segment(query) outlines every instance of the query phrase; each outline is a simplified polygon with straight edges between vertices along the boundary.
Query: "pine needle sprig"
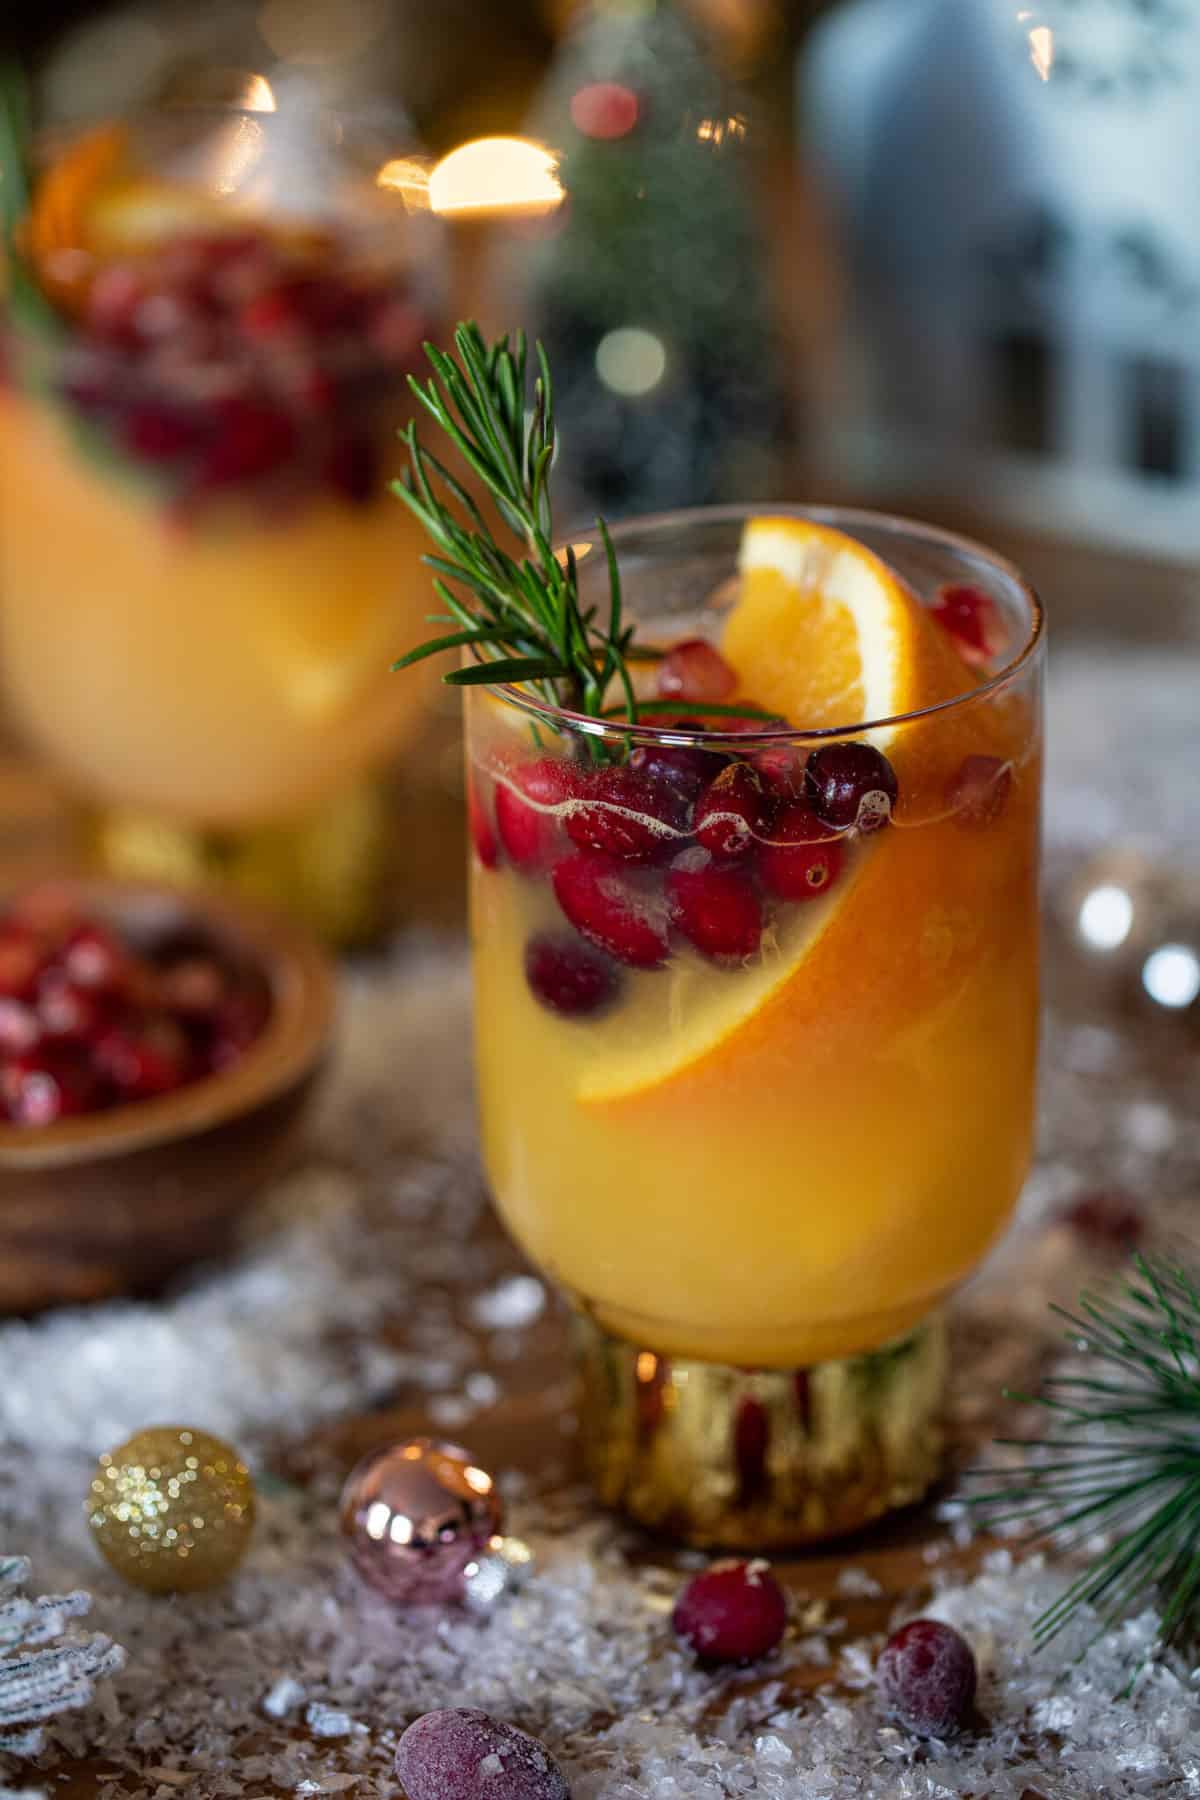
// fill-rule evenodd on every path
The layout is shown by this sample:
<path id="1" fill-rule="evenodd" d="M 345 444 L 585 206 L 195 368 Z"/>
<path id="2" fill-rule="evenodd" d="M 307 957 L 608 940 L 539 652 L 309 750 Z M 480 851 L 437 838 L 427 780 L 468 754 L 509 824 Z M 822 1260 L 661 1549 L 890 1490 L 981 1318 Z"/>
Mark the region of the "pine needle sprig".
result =
<path id="1" fill-rule="evenodd" d="M 624 620 L 620 576 L 610 534 L 602 519 L 596 523 L 607 561 L 608 606 L 581 605 L 576 551 L 555 552 L 550 479 L 557 441 L 550 370 L 542 345 L 535 346 L 537 371 L 529 397 L 529 362 L 524 334 L 487 344 L 475 323 L 464 323 L 453 335 L 457 358 L 426 343 L 425 352 L 434 374 L 424 384 L 410 377 L 412 392 L 481 484 L 515 546 L 505 549 L 472 494 L 420 441 L 414 420 L 403 434 L 411 458 L 409 472 L 393 488 L 428 532 L 436 549 L 425 557 L 447 616 L 430 621 L 458 627 L 421 644 L 392 665 L 401 670 L 438 653 L 469 647 L 479 657 L 443 677 L 449 684 L 527 683 L 547 702 L 599 718 L 614 683 L 622 693 L 620 715 L 635 724 L 639 708 L 628 660 L 654 653 L 634 645 L 635 627 Z"/>
<path id="2" fill-rule="evenodd" d="M 1034 1397 L 1012 1393 L 1011 1399 L 1043 1406 L 1054 1423 L 1042 1438 L 1000 1440 L 1025 1452 L 1024 1467 L 1001 1485 L 973 1494 L 971 1504 L 987 1525 L 1019 1522 L 1062 1551 L 1079 1553 L 1099 1534 L 1106 1545 L 1034 1625 L 1035 1647 L 1047 1644 L 1085 1607 L 1096 1611 L 1104 1633 L 1140 1606 L 1158 1602 L 1162 1644 L 1180 1640 L 1200 1622 L 1200 1285 L 1177 1263 L 1139 1256 L 1125 1282 L 1102 1294 L 1083 1293 L 1076 1313 L 1053 1307 L 1064 1323 L 1075 1359 Z"/>

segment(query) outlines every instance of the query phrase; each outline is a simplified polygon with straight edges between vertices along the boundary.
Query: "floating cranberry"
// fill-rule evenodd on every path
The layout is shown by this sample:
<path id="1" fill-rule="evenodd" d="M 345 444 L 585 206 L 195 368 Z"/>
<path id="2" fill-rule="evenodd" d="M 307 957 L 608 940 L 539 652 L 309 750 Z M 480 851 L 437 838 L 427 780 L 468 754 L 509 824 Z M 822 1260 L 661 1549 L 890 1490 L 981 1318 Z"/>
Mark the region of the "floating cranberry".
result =
<path id="1" fill-rule="evenodd" d="M 0 1055 L 19 1055 L 31 1049 L 43 1034 L 38 1014 L 33 1007 L 19 1000 L 6 996 L 0 996 Z"/>
<path id="2" fill-rule="evenodd" d="M 618 860 L 597 851 L 580 851 L 557 863 L 551 881 L 558 904 L 569 922 L 589 941 L 621 962 L 638 969 L 659 967 L 668 958 L 669 940 L 666 907 L 660 896 L 635 886 L 636 880 Z"/>
<path id="3" fill-rule="evenodd" d="M 247 337 L 271 340 L 300 328 L 303 323 L 303 314 L 293 293 L 284 285 L 263 290 L 250 298 L 242 308 L 238 320 L 239 328 Z"/>
<path id="4" fill-rule="evenodd" d="M 203 459 L 202 479 L 209 486 L 224 486 L 263 475 L 275 469 L 292 455 L 296 440 L 296 428 L 287 414 L 269 403 L 246 396 L 231 396 L 217 403 L 215 410 L 216 434 Z"/>
<path id="5" fill-rule="evenodd" d="M 159 1019 L 142 1026 L 134 1025 L 113 1027 L 97 1040 L 94 1052 L 95 1067 L 111 1083 L 123 1100 L 147 1099 L 173 1091 L 187 1079 L 189 1055 L 187 1043 L 181 1031 L 169 1021 Z"/>
<path id="6" fill-rule="evenodd" d="M 750 1662 L 768 1654 L 782 1639 L 787 1623 L 786 1597 L 764 1561 L 721 1561 L 690 1579 L 678 1598 L 671 1618 L 675 1632 L 706 1663 Z"/>
<path id="7" fill-rule="evenodd" d="M 76 927 L 67 938 L 58 958 L 67 980 L 83 988 L 94 989 L 116 994 L 123 992 L 127 984 L 130 971 L 130 956 L 113 932 L 101 924 L 86 922 Z"/>
<path id="8" fill-rule="evenodd" d="M 372 499 L 377 489 L 379 476 L 379 456 L 375 445 L 369 436 L 360 435 L 346 435 L 336 443 L 326 459 L 325 472 L 327 483 L 336 494 L 353 505 L 365 505 Z"/>
<path id="9" fill-rule="evenodd" d="M 158 983 L 160 1002 L 167 1010 L 188 1019 L 210 1019 L 217 1013 L 227 993 L 227 980 L 225 971 L 213 956 L 201 953 L 181 956 L 163 970 Z"/>
<path id="10" fill-rule="evenodd" d="M 745 855 L 765 825 L 768 809 L 762 781 L 757 772 L 744 763 L 731 763 L 717 776 L 697 801 L 692 830 L 699 843 L 716 857 L 735 859 Z"/>
<path id="11" fill-rule="evenodd" d="M 676 785 L 669 783 L 657 784 L 643 773 L 626 766 L 599 769 L 581 787 L 582 800 L 567 814 L 565 822 L 568 837 L 582 848 L 598 850 L 625 860 L 646 861 L 672 846 L 685 829 L 687 808 Z"/>
<path id="12" fill-rule="evenodd" d="M 784 807 L 771 824 L 757 859 L 758 873 L 764 887 L 777 898 L 792 902 L 815 899 L 831 888 L 840 875 L 845 859 L 845 847 L 816 816 L 806 803 L 799 801 Z"/>
<path id="13" fill-rule="evenodd" d="M 161 404 L 143 404 L 137 406 L 126 416 L 121 433 L 125 447 L 135 455 L 149 461 L 166 461 L 174 459 L 194 449 L 199 439 L 195 421 L 183 412 Z"/>
<path id="14" fill-rule="evenodd" d="M 499 844 L 488 813 L 486 803 L 473 776 L 468 775 L 466 796 L 468 824 L 472 845 L 481 864 L 489 870 L 494 870 L 499 864 Z"/>
<path id="15" fill-rule="evenodd" d="M 1142 1206 L 1134 1195 L 1117 1188 L 1100 1188 L 1086 1191 L 1076 1197 L 1061 1217 L 1091 1248 L 1108 1254 L 1125 1255 L 1139 1247 L 1146 1234 L 1146 1219 Z"/>
<path id="16" fill-rule="evenodd" d="M 638 746 L 631 754 L 629 767 L 659 785 L 667 785 L 675 787 L 686 802 L 694 800 L 705 785 L 727 766 L 727 758 L 718 753 L 705 750 L 697 746 L 657 745 Z"/>
<path id="17" fill-rule="evenodd" d="M 395 1773 L 409 1800 L 569 1800 L 569 1788 L 561 1770 L 545 1746 L 537 1739 L 511 1725 L 476 1709 L 450 1708 L 427 1713 L 411 1724 L 401 1737 L 395 1757 Z"/>
<path id="18" fill-rule="evenodd" d="M 743 871 L 706 866 L 688 866 L 695 852 L 689 852 L 667 872 L 666 889 L 672 923 L 704 954 L 721 961 L 741 961 L 754 955 L 759 948 L 762 934 L 762 908 L 752 882 Z"/>
<path id="19" fill-rule="evenodd" d="M 21 1127 L 42 1127 L 92 1111 L 100 1097 L 98 1077 L 83 1052 L 74 1046 L 42 1044 L 0 1066 L 0 1096 L 10 1122 Z"/>
<path id="20" fill-rule="evenodd" d="M 36 935 L 28 926 L 14 921 L 0 925 L 0 996 L 24 1000 L 32 999 L 42 959 L 42 951 Z"/>
<path id="21" fill-rule="evenodd" d="M 749 759 L 767 791 L 781 798 L 798 797 L 803 791 L 805 759 L 803 753 L 792 746 L 784 744 L 755 751 Z"/>
<path id="22" fill-rule="evenodd" d="M 540 867 L 552 851 L 557 837 L 557 811 L 574 793 L 577 784 L 574 770 L 566 763 L 548 757 L 517 766 L 496 781 L 494 802 L 497 827 L 501 843 L 508 857 L 517 868 L 528 871 Z"/>
<path id="23" fill-rule="evenodd" d="M 83 323 L 85 331 L 91 336 L 126 346 L 136 342 L 136 318 L 146 292 L 142 273 L 126 264 L 111 264 L 98 271 L 89 288 Z"/>
<path id="24" fill-rule="evenodd" d="M 862 742 L 850 742 L 821 747 L 810 754 L 805 771 L 805 793 L 819 819 L 836 829 L 855 827 L 866 834 L 888 824 L 898 795 L 898 785 L 893 768 L 885 756 L 872 745 Z"/>
<path id="25" fill-rule="evenodd" d="M 102 989 L 73 982 L 62 969 L 49 968 L 40 978 L 37 991 L 37 1016 L 42 1033 L 50 1037 L 74 1040 L 85 1043 L 95 1041 L 112 1022 L 114 1008 L 110 996 Z"/>
<path id="26" fill-rule="evenodd" d="M 532 993 L 548 1009 L 568 1017 L 587 1017 L 601 1011 L 613 1001 L 618 991 L 620 979 L 619 973 L 610 960 L 576 939 L 562 934 L 539 933 L 529 940 L 525 950 L 524 965 L 526 979 Z"/>
<path id="27" fill-rule="evenodd" d="M 1007 636 L 995 602 L 984 591 L 969 585 L 948 585 L 940 590 L 931 609 L 933 616 L 952 638 L 959 656 L 970 666 L 979 667 L 987 665 L 1003 650 Z"/>
<path id="28" fill-rule="evenodd" d="M 678 698 L 691 706 L 724 702 L 737 691 L 738 681 L 736 672 L 714 647 L 702 638 L 683 640 L 671 648 L 658 666 L 657 690 L 663 698 Z"/>
<path id="29" fill-rule="evenodd" d="M 981 825 L 993 822 L 1003 811 L 1012 788 L 1012 764 L 992 756 L 976 754 L 965 758 L 948 785 L 946 796 L 947 805 L 963 824 Z"/>
<path id="30" fill-rule="evenodd" d="M 892 1635 L 879 1656 L 876 1667 L 877 1686 L 883 1705 L 916 1735 L 943 1738 L 955 1732 L 966 1720 L 974 1704 L 977 1682 L 976 1660 L 967 1641 L 952 1627 L 931 1619 L 916 1619 Z"/>

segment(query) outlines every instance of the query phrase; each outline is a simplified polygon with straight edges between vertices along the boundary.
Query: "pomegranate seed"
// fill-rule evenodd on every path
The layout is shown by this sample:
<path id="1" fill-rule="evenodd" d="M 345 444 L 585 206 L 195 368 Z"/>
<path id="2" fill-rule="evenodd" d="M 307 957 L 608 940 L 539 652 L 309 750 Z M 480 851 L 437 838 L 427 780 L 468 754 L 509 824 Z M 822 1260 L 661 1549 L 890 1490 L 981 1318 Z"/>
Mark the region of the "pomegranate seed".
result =
<path id="1" fill-rule="evenodd" d="M 779 1644 L 787 1625 L 786 1597 L 764 1561 L 723 1561 L 694 1576 L 684 1587 L 675 1604 L 672 1621 L 675 1632 L 706 1663 L 750 1662 L 766 1655 Z"/>
<path id="2" fill-rule="evenodd" d="M 619 860 L 597 851 L 580 851 L 557 863 L 551 880 L 558 904 L 569 922 L 588 940 L 624 964 L 640 968 L 654 968 L 666 961 L 669 949 L 666 909 L 660 898 L 639 890 Z"/>
<path id="3" fill-rule="evenodd" d="M 704 786 L 727 765 L 727 758 L 717 753 L 690 746 L 652 745 L 637 747 L 631 754 L 629 768 L 657 784 L 674 786 L 686 802 L 694 800 Z"/>
<path id="4" fill-rule="evenodd" d="M 369 437 L 357 435 L 344 437 L 333 447 L 326 461 L 325 475 L 328 485 L 342 498 L 355 505 L 364 505 L 372 499 L 378 486 L 379 458 L 374 444 Z"/>
<path id="5" fill-rule="evenodd" d="M 767 815 L 767 803 L 760 776 L 746 764 L 735 763 L 727 766 L 706 789 L 696 806 L 693 827 L 698 842 L 715 856 L 731 859 L 741 857 L 751 848 L 756 836 L 764 827 Z"/>
<path id="6" fill-rule="evenodd" d="M 810 753 L 805 770 L 805 789 L 810 805 L 823 822 L 837 829 L 856 827 L 865 834 L 888 824 L 898 795 L 898 783 L 890 762 L 873 746 L 860 741 L 822 747 Z"/>
<path id="7" fill-rule="evenodd" d="M 569 1788 L 563 1773 L 543 1743 L 516 1727 L 475 1709 L 447 1708 L 425 1714 L 408 1727 L 401 1737 L 395 1756 L 395 1774 L 409 1800 L 569 1800 Z"/>
<path id="8" fill-rule="evenodd" d="M 1119 1189 L 1097 1189 L 1086 1191 L 1077 1197 L 1062 1215 L 1063 1220 L 1088 1244 L 1101 1251 L 1124 1255 L 1138 1247 L 1146 1235 L 1146 1220 L 1141 1206 L 1136 1197 Z"/>
<path id="9" fill-rule="evenodd" d="M 703 856 L 704 852 L 688 852 L 667 872 L 666 889 L 672 922 L 702 953 L 721 961 L 742 961 L 758 952 L 762 932 L 762 914 L 759 900 L 749 877 L 740 871 L 719 869 L 708 863 L 704 866 L 689 866 L 693 857 Z"/>
<path id="10" fill-rule="evenodd" d="M 149 461 L 170 460 L 192 450 L 196 445 L 198 437 L 197 426 L 191 418 L 166 406 L 144 403 L 134 408 L 125 419 L 121 434 L 125 447 L 135 455 Z"/>
<path id="11" fill-rule="evenodd" d="M 66 1118 L 82 1115 L 95 1107 L 101 1097 L 97 1076 L 81 1052 L 73 1047 L 64 1045 L 42 1045 L 0 1067 L 0 1097 L 11 1122 L 22 1127 L 46 1126 Z"/>
<path id="12" fill-rule="evenodd" d="M 64 971 L 51 968 L 40 977 L 37 995 L 37 1017 L 46 1036 L 88 1043 L 94 1041 L 112 1025 L 114 1008 L 110 996 L 101 989 L 80 985 L 69 978 Z"/>
<path id="13" fill-rule="evenodd" d="M 609 1005 L 618 992 L 619 973 L 609 960 L 572 937 L 542 933 L 531 938 L 525 949 L 524 966 L 527 982 L 534 996 L 550 1010 L 569 1017 L 591 1016 Z"/>
<path id="14" fill-rule="evenodd" d="M 991 662 L 1005 647 L 1007 635 L 996 604 L 988 594 L 970 585 L 950 585 L 940 589 L 932 608 L 932 615 L 951 637 L 962 660 L 972 667 L 982 667 Z"/>
<path id="15" fill-rule="evenodd" d="M 788 901 L 813 900 L 831 888 L 840 875 L 845 858 L 845 848 L 803 801 L 785 807 L 769 827 L 767 841 L 762 845 L 758 859 L 758 872 L 764 887 L 777 898 Z"/>
<path id="16" fill-rule="evenodd" d="M 264 983 L 245 983 L 227 995 L 215 1016 L 207 1060 L 209 1068 L 218 1072 L 231 1066 L 238 1061 L 260 1036 L 266 1025 L 270 1014 L 270 997 Z"/>
<path id="17" fill-rule="evenodd" d="M 183 1083 L 188 1073 L 188 1047 L 183 1034 L 167 1020 L 160 1019 L 141 1026 L 114 1027 L 99 1038 L 95 1045 L 94 1058 L 96 1069 L 110 1081 L 124 1100 L 146 1099 L 172 1091 Z"/>
<path id="18" fill-rule="evenodd" d="M 975 1658 L 967 1641 L 952 1627 L 931 1619 L 916 1619 L 890 1636 L 876 1663 L 877 1686 L 883 1705 L 914 1733 L 921 1736 L 945 1737 L 956 1731 L 966 1719 L 974 1703 L 977 1681 Z"/>
<path id="19" fill-rule="evenodd" d="M 557 810 L 574 793 L 577 784 L 575 771 L 569 764 L 549 758 L 543 758 L 531 763 L 517 766 L 507 778 L 496 781 L 494 801 L 497 828 L 505 853 L 517 868 L 530 871 L 542 865 L 552 851 L 557 838 Z"/>
<path id="20" fill-rule="evenodd" d="M 663 698 L 679 698 L 688 704 L 721 703 L 735 693 L 739 684 L 736 672 L 714 647 L 704 639 L 697 638 L 683 641 L 673 646 L 659 664 L 657 675 L 657 691 Z"/>
<path id="21" fill-rule="evenodd" d="M 41 1026 L 37 1012 L 31 1007 L 16 999 L 6 996 L 0 998 L 0 1053 L 7 1055 L 20 1055 L 33 1048 L 40 1038 Z"/>
<path id="22" fill-rule="evenodd" d="M 656 784 L 644 774 L 626 766 L 599 770 L 580 788 L 587 800 L 570 811 L 564 820 L 568 836 L 580 847 L 602 851 L 625 860 L 646 861 L 673 844 L 685 829 L 687 808 L 675 783 Z"/>
<path id="23" fill-rule="evenodd" d="M 183 956 L 163 970 L 158 984 L 160 1004 L 169 1011 L 189 1018 L 208 1019 L 218 1012 L 227 995 L 228 987 L 225 971 L 214 958 L 204 955 Z"/>
<path id="24" fill-rule="evenodd" d="M 0 926 L 0 996 L 26 1001 L 33 997 L 42 959 L 42 952 L 37 936 L 31 928 L 20 923 L 8 922 Z"/>
<path id="25" fill-rule="evenodd" d="M 296 439 L 295 426 L 286 414 L 269 404 L 247 396 L 232 396 L 219 402 L 215 408 L 217 433 L 204 459 L 202 479 L 209 486 L 224 486 L 266 474 L 276 468 L 292 454 Z"/>
<path id="26" fill-rule="evenodd" d="M 481 864 L 487 869 L 494 870 L 499 864 L 499 843 L 487 811 L 486 803 L 480 793 L 474 776 L 467 776 L 467 805 L 468 823 L 472 844 Z"/>
<path id="27" fill-rule="evenodd" d="M 948 786 L 946 794 L 947 805 L 953 810 L 960 822 L 969 825 L 988 824 L 1002 813 L 1007 802 L 1013 779 L 1011 764 L 991 756 L 977 754 L 966 757 Z"/>
<path id="28" fill-rule="evenodd" d="M 128 981 L 130 959 L 123 946 L 108 928 L 100 924 L 85 922 L 77 927 L 69 936 L 60 954 L 61 965 L 67 978 L 77 986 L 120 993 Z"/>

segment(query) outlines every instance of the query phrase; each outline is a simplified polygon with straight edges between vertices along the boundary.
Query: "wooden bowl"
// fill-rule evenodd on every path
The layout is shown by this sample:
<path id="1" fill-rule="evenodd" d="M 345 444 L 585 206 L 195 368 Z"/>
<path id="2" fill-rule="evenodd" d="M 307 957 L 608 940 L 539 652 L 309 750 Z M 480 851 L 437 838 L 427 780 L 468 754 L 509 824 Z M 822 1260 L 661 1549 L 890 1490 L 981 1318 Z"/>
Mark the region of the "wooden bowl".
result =
<path id="1" fill-rule="evenodd" d="M 330 958 L 304 931 L 260 907 L 228 896 L 145 884 L 79 878 L 61 884 L 87 910 L 136 940 L 197 926 L 234 959 L 257 965 L 269 985 L 272 1010 L 260 1035 L 231 1067 L 165 1095 L 42 1127 L 0 1126 L 0 1311 L 23 1312 L 153 1288 L 178 1269 L 229 1248 L 236 1225 L 262 1184 L 278 1173 L 297 1143 L 299 1123 L 331 1041 L 335 990 Z"/>

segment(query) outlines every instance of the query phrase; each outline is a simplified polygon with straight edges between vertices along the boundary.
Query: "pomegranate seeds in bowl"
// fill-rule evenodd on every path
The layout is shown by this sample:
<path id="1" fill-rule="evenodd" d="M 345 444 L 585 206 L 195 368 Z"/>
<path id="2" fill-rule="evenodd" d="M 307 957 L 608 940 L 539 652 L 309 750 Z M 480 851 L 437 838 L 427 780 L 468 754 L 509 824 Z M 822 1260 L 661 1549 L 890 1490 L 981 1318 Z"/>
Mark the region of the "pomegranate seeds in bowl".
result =
<path id="1" fill-rule="evenodd" d="M 265 975 L 205 935 L 190 932 L 143 942 L 124 937 L 104 916 L 91 916 L 79 908 L 46 909 L 37 893 L 15 902 L 0 920 L 0 976 L 5 1010 L 0 1031 L 0 1121 L 30 1129 L 166 1094 L 229 1067 L 251 1047 L 267 1023 L 271 1007 Z"/>

